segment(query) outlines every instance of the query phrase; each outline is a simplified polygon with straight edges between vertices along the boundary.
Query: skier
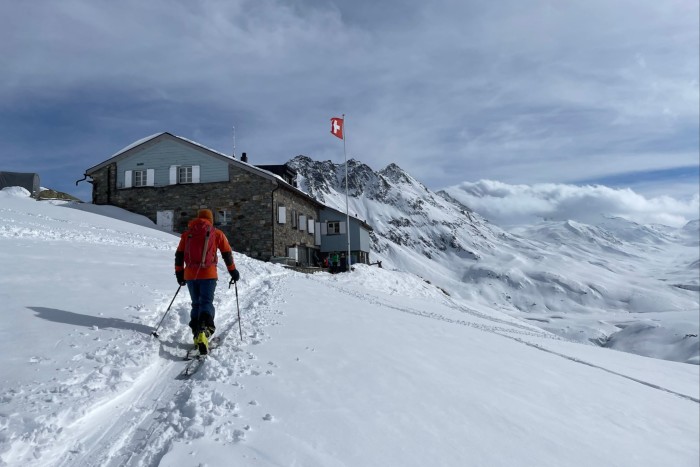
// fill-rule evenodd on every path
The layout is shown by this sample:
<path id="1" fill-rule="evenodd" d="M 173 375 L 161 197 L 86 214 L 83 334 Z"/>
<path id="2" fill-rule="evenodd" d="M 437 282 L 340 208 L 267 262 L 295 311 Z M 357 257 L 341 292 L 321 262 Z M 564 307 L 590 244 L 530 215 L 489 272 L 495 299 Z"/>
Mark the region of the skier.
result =
<path id="1" fill-rule="evenodd" d="M 175 254 L 175 273 L 177 281 L 180 286 L 187 285 L 192 302 L 189 325 L 193 333 L 194 344 L 203 355 L 208 353 L 209 338 L 215 331 L 214 317 L 215 311 L 213 300 L 218 277 L 217 272 L 217 249 L 218 249 L 234 282 L 239 281 L 240 275 L 234 263 L 232 251 L 228 240 L 223 232 L 213 227 L 213 215 L 210 209 L 200 209 L 196 218 L 190 221 L 187 229 L 182 235 Z"/>

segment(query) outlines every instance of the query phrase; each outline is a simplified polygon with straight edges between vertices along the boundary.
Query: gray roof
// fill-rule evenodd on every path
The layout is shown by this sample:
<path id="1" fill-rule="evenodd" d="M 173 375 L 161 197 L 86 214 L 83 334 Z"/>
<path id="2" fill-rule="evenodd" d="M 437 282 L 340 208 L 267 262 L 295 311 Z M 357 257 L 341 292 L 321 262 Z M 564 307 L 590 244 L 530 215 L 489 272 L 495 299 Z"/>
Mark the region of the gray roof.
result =
<path id="1" fill-rule="evenodd" d="M 33 194 L 37 194 L 40 190 L 40 179 L 38 173 L 28 173 L 14 172 L 0 171 L 0 189 L 8 187 L 17 186 L 25 188 Z"/>
<path id="2" fill-rule="evenodd" d="M 349 214 L 349 218 L 354 219 L 366 229 L 369 231 L 373 231 L 374 230 L 367 222 L 362 220 L 355 216 Z M 325 210 L 330 210 L 335 212 L 344 216 L 348 215 L 344 212 L 337 209 L 333 208 L 329 206 L 323 206 L 324 211 Z"/>

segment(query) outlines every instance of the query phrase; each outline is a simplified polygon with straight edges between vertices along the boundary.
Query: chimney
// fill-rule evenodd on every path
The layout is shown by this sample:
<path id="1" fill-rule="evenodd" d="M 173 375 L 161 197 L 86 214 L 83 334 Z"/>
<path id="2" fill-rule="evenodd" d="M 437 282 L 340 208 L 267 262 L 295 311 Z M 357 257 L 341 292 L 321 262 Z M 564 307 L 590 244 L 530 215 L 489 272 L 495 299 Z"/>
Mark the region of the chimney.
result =
<path id="1" fill-rule="evenodd" d="M 241 160 L 242 162 L 246 162 L 247 164 L 248 160 L 247 153 L 245 152 L 243 152 L 241 156 Z"/>

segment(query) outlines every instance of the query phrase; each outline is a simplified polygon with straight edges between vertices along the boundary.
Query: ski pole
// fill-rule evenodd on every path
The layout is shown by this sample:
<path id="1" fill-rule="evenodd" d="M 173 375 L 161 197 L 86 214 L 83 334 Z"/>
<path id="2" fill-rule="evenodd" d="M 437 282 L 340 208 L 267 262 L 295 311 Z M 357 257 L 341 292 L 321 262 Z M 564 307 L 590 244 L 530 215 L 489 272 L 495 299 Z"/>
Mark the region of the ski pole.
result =
<path id="1" fill-rule="evenodd" d="M 182 286 L 179 286 L 177 290 L 175 295 L 171 301 L 163 317 L 160 322 L 156 328 L 152 333 L 153 336 L 157 338 L 160 336 L 157 332 L 158 329 L 167 315 L 172 305 L 180 290 Z"/>
<path id="2" fill-rule="evenodd" d="M 236 280 L 235 282 L 232 278 L 229 284 L 229 290 L 232 282 L 234 285 L 236 297 L 237 309 L 238 316 L 239 330 L 241 341 L 243 341 L 240 312 L 238 296 L 237 285 Z"/>

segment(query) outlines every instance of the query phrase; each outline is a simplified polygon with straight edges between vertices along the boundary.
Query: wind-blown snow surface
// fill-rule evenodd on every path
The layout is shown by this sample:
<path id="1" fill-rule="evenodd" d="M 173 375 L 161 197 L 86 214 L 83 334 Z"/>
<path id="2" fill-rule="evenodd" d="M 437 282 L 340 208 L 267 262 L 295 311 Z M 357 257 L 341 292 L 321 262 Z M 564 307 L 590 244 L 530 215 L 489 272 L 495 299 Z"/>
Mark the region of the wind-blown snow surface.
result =
<path id="1" fill-rule="evenodd" d="M 216 295 L 218 332 L 225 340 L 190 381 L 178 379 L 189 342 L 187 293 L 178 294 L 156 340 L 149 334 L 160 321 L 177 288 L 172 272 L 176 236 L 134 224 L 78 209 L 72 203 L 35 201 L 15 189 L 0 192 L 0 241 L 2 322 L 0 336 L 4 345 L 0 394 L 0 464 L 16 466 L 216 466 L 220 465 L 389 466 L 518 466 L 663 465 L 696 466 L 700 460 L 699 367 L 571 342 L 474 301 L 450 297 L 414 275 L 364 266 L 347 275 L 304 275 L 236 254 L 241 276 L 238 287 L 244 341 L 238 337 L 236 295 L 222 276 Z"/>

